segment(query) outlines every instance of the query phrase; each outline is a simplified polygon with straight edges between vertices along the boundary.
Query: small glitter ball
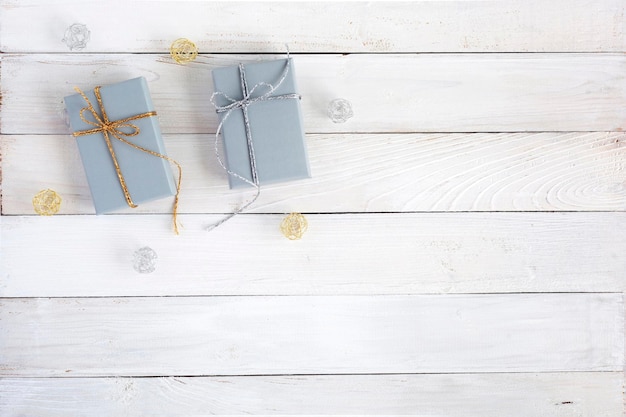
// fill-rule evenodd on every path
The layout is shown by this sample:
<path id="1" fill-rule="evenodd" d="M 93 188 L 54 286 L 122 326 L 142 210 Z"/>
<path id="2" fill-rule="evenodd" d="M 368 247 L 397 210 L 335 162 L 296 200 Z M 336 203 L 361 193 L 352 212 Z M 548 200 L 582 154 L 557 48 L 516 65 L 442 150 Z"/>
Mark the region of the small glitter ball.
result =
<path id="1" fill-rule="evenodd" d="M 349 118 L 353 117 L 353 111 L 350 101 L 340 98 L 332 100 L 329 104 L 327 112 L 329 118 L 335 123 L 342 123 L 346 122 Z"/>
<path id="2" fill-rule="evenodd" d="M 55 191 L 48 189 L 41 191 L 34 196 L 32 200 L 33 207 L 36 213 L 40 215 L 46 216 L 50 216 L 56 214 L 60 209 L 62 199 Z"/>
<path id="3" fill-rule="evenodd" d="M 284 218 L 280 226 L 280 230 L 284 236 L 291 240 L 297 240 L 301 239 L 304 233 L 308 227 L 308 223 L 306 219 L 302 214 L 298 213 L 292 213 Z"/>
<path id="4" fill-rule="evenodd" d="M 90 32 L 86 25 L 77 23 L 75 23 L 68 27 L 62 40 L 72 51 L 77 50 L 77 51 L 81 50 L 85 48 L 87 43 L 90 39 Z"/>
<path id="5" fill-rule="evenodd" d="M 176 40 L 171 44 L 170 51 L 171 56 L 177 63 L 182 64 L 194 61 L 198 54 L 198 50 L 196 46 L 193 42 L 185 38 L 181 38 Z"/>
<path id="6" fill-rule="evenodd" d="M 139 273 L 151 273 L 155 271 L 156 267 L 156 262 L 158 257 L 155 251 L 149 247 L 143 247 L 134 252 L 133 268 Z"/>

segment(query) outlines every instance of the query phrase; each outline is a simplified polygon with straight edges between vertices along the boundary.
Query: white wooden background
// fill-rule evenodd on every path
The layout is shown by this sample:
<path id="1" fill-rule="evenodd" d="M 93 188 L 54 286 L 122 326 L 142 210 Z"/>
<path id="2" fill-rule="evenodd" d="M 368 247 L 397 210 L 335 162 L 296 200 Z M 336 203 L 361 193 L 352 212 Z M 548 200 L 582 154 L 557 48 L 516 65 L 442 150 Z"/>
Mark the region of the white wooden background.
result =
<path id="1" fill-rule="evenodd" d="M 623 0 L 428 1 L 405 3 L 258 3 L 186 1 L 0 0 L 1 99 L 0 122 L 2 213 L 0 220 L 0 416 L 193 416 L 216 414 L 369 414 L 435 416 L 621 416 L 624 412 L 624 298 L 626 271 L 626 5 Z M 168 152 L 184 166 L 180 237 L 170 231 L 170 201 L 160 201 L 114 215 L 96 217 L 75 144 L 64 123 L 62 99 L 76 84 L 83 89 L 145 75 L 161 120 Z M 281 56 L 287 42 L 295 60 L 313 179 L 265 187 L 257 204 L 210 234 L 202 230 L 250 196 L 230 189 L 211 149 L 217 120 L 208 100 L 212 91 L 211 68 Z M 33 213 L 31 197 L 43 188 L 52 188 L 64 197 L 60 215 L 41 218 Z M 277 229 L 285 212 L 305 212 L 310 229 L 301 241 L 287 241 Z M 180 36 L 196 41 L 202 53 L 192 65 L 176 65 L 167 54 L 170 43 Z M 70 52 L 61 40 L 67 27 L 76 21 L 88 25 L 92 38 L 83 52 Z M 159 252 L 158 270 L 148 276 L 133 272 L 132 252 L 145 244 Z M 351 101 L 356 115 L 345 124 L 333 124 L 325 115 L 327 102 L 340 96 Z"/>

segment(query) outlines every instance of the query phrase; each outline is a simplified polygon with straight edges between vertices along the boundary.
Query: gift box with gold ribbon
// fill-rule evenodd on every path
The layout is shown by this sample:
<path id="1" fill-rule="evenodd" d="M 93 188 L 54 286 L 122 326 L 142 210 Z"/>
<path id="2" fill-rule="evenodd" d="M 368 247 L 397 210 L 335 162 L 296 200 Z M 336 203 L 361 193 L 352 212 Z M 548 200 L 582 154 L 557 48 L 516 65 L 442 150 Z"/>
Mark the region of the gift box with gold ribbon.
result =
<path id="1" fill-rule="evenodd" d="M 135 206 L 145 202 L 172 196 L 176 196 L 174 211 L 175 213 L 180 184 L 175 181 L 170 162 L 174 163 L 180 170 L 180 166 L 174 161 L 167 157 L 158 122 L 145 78 L 141 77 L 84 91 L 76 88 L 77 93 L 64 98 L 73 136 L 75 136 L 97 215 Z"/>

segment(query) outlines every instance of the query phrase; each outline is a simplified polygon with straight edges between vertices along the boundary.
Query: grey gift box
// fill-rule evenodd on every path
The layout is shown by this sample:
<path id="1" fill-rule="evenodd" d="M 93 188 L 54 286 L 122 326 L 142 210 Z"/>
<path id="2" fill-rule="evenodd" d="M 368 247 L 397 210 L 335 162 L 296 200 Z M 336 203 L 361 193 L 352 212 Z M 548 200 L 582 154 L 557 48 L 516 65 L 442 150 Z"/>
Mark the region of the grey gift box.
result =
<path id="1" fill-rule="evenodd" d="M 166 160 L 134 148 L 109 135 L 113 148 L 130 195 L 134 203 L 138 204 L 175 195 L 176 189 L 171 168 Z M 102 132 L 76 137 L 78 147 L 97 214 L 107 213 L 128 207 L 113 161 Z M 139 77 L 133 79 L 101 87 L 100 91 L 103 104 L 110 121 L 116 121 L 155 110 L 153 105 L 145 78 Z M 151 116 L 130 122 L 140 129 L 139 135 L 124 138 L 137 145 L 162 155 L 166 155 L 157 117 Z M 94 126 L 84 122 L 80 116 L 81 109 L 88 106 L 81 94 L 74 94 L 64 98 L 72 133 L 93 129 Z M 101 118 L 102 117 L 94 91 L 83 91 Z M 94 122 L 92 114 L 86 110 L 83 114 L 86 119 Z"/>
<path id="2" fill-rule="evenodd" d="M 249 124 L 260 185 L 309 178 L 310 172 L 305 142 L 300 102 L 298 98 L 279 100 L 266 100 L 254 102 L 248 106 Z M 235 109 L 226 117 L 226 112 L 218 113 L 223 124 L 221 133 L 224 145 L 225 162 L 228 169 L 253 182 L 250 156 L 247 141 L 243 110 Z M 287 64 L 287 59 L 244 64 L 245 80 L 251 91 L 258 83 L 267 83 L 275 85 L 280 78 Z M 240 71 L 238 66 L 213 69 L 212 74 L 215 90 L 224 94 L 235 100 L 242 100 L 244 96 L 240 78 Z M 270 97 L 297 93 L 293 62 L 289 58 L 289 69 L 285 79 Z M 247 187 L 251 185 L 229 174 L 229 184 L 231 188 Z M 249 98 L 254 99 L 266 93 L 268 89 L 263 86 L 258 86 Z M 220 95 L 215 95 L 215 105 L 224 106 L 232 103 Z"/>

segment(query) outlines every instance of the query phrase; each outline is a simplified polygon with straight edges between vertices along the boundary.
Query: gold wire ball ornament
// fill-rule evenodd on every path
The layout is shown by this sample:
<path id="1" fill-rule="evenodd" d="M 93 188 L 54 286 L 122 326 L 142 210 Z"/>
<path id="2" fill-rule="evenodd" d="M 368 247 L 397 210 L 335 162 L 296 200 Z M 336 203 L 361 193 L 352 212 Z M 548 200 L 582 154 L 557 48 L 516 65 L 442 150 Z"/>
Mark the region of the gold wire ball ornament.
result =
<path id="1" fill-rule="evenodd" d="M 56 214 L 60 209 L 62 199 L 59 194 L 54 191 L 50 189 L 46 189 L 39 192 L 34 196 L 32 201 L 35 212 L 40 215 L 46 216 L 50 216 Z"/>
<path id="2" fill-rule="evenodd" d="M 182 64 L 194 61 L 198 54 L 198 49 L 196 45 L 191 41 L 185 38 L 179 38 L 172 43 L 170 49 L 170 55 L 177 63 Z"/>
<path id="3" fill-rule="evenodd" d="M 306 219 L 302 214 L 298 213 L 291 213 L 283 219 L 280 226 L 280 230 L 284 236 L 291 240 L 297 240 L 301 239 L 303 235 L 306 231 L 308 227 L 308 223 Z"/>

